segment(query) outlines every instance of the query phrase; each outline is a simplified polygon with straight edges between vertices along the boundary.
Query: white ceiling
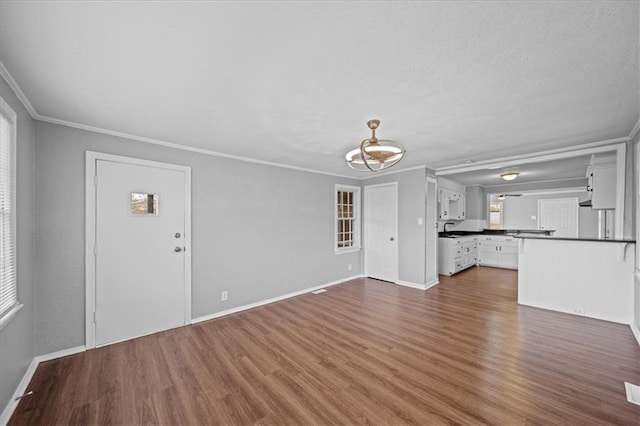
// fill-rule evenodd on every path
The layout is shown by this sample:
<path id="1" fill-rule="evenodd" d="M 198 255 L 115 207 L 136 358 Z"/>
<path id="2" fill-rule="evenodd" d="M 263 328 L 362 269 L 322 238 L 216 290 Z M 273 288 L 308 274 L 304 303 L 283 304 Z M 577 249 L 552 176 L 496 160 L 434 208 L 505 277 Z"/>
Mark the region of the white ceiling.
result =
<path id="1" fill-rule="evenodd" d="M 397 140 L 404 144 L 408 153 L 396 169 L 426 165 L 433 168 L 462 163 L 465 159 L 482 160 L 628 136 L 640 118 L 639 9 L 638 1 L 538 2 L 26 2 L 0 1 L 0 58 L 39 116 L 212 151 L 344 175 L 363 176 L 347 168 L 343 155 L 370 134 L 365 123 L 372 118 L 382 119 L 378 137 Z"/>

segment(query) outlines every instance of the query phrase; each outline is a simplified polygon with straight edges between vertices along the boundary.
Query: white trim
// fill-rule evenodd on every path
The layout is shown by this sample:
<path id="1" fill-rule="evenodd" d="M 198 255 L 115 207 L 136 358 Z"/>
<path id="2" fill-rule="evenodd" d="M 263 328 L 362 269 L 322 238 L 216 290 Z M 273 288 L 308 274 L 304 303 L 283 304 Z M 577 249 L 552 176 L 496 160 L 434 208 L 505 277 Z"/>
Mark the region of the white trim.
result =
<path id="1" fill-rule="evenodd" d="M 14 393 L 0 416 L 0 425 L 6 425 L 9 421 L 13 413 L 17 407 L 19 402 L 20 401 L 15 399 L 26 393 L 26 390 L 39 364 L 37 358 L 33 358 L 22 379 L 18 385 Z"/>
<path id="2" fill-rule="evenodd" d="M 584 179 L 587 177 L 572 177 L 574 178 L 551 179 L 545 180 L 531 181 L 521 182 L 517 182 L 509 184 L 503 183 L 491 185 L 466 185 L 466 187 L 475 186 L 480 186 L 486 188 L 503 187 L 523 185 L 537 184 L 544 183 L 555 182 L 574 181 Z"/>
<path id="3" fill-rule="evenodd" d="M 17 137 L 18 131 L 17 114 L 4 99 L 0 96 L 0 112 L 10 121 L 11 131 L 11 149 L 12 154 L 11 163 L 11 185 L 10 202 L 11 206 L 10 215 L 10 224 L 11 230 L 9 238 L 12 238 L 14 261 L 14 281 L 13 290 L 15 293 L 15 300 L 13 306 L 3 313 L 0 318 L 0 330 L 14 318 L 16 313 L 24 306 L 20 302 L 18 296 L 18 267 L 17 262 L 19 246 L 18 248 L 17 227 L 18 220 L 17 209 L 17 162 L 18 152 Z"/>
<path id="4" fill-rule="evenodd" d="M 357 177 L 354 179 L 362 180 L 366 180 L 388 175 L 400 173 L 417 170 L 424 170 L 428 167 L 425 165 L 421 165 L 423 166 L 417 166 L 404 169 L 399 169 L 390 171 L 386 171 L 382 174 L 373 173 L 367 176 L 363 177 Z"/>
<path id="5" fill-rule="evenodd" d="M 439 279 L 435 279 L 434 281 L 429 282 L 425 284 L 425 290 L 427 290 L 439 284 Z"/>
<path id="6" fill-rule="evenodd" d="M 348 281 L 363 277 L 363 275 L 357 275 L 313 287 L 308 288 L 257 302 L 252 303 L 223 311 L 198 317 L 191 320 L 191 324 L 194 324 L 210 320 L 243 311 L 251 309 L 290 298 L 294 297 L 328 287 L 344 283 Z"/>
<path id="7" fill-rule="evenodd" d="M 575 157 L 585 155 L 614 151 L 618 145 L 623 145 L 630 139 L 627 137 L 613 139 L 585 144 L 572 146 L 564 148 L 538 152 L 530 154 L 505 157 L 493 160 L 480 161 L 471 165 L 467 164 L 442 167 L 435 170 L 436 176 L 443 176 L 492 168 L 496 169 L 524 164 L 528 164 Z"/>
<path id="8" fill-rule="evenodd" d="M 14 318 L 17 313 L 17 312 L 25 305 L 19 302 L 18 302 L 10 309 L 3 314 L 0 318 L 0 330 L 2 330 L 10 321 L 10 320 Z"/>
<path id="9" fill-rule="evenodd" d="M 624 231 L 624 213 L 626 176 L 626 144 L 619 144 L 616 148 L 616 207 L 614 213 L 614 237 L 617 239 L 623 239 Z"/>
<path id="10" fill-rule="evenodd" d="M 85 345 L 82 345 L 70 348 L 61 350 L 54 352 L 34 357 L 35 361 L 36 360 L 40 363 L 60 358 L 67 356 L 72 355 L 86 351 L 87 349 Z"/>
<path id="11" fill-rule="evenodd" d="M 630 141 L 632 141 L 640 130 L 640 117 L 632 129 L 628 137 Z"/>
<path id="12" fill-rule="evenodd" d="M 334 202 L 334 254 L 341 254 L 360 251 L 362 246 L 361 231 L 361 202 L 362 196 L 360 187 L 341 184 L 335 184 L 333 196 Z M 354 217 L 353 242 L 352 247 L 338 248 L 338 212 L 336 195 L 338 191 L 351 192 L 354 194 L 354 202 L 353 206 L 355 213 Z"/>
<path id="13" fill-rule="evenodd" d="M 357 177 L 332 173 L 318 170 L 267 161 L 241 156 L 223 153 L 215 151 L 183 145 L 151 138 L 144 137 L 122 132 L 114 131 L 97 127 L 85 125 L 43 116 L 38 116 L 37 119 L 41 121 L 78 129 L 112 136 L 161 146 L 186 151 L 234 160 L 289 169 L 300 171 L 350 179 L 358 179 Z"/>
<path id="14" fill-rule="evenodd" d="M 96 261 L 94 250 L 96 243 L 96 191 L 95 186 L 96 160 L 110 161 L 128 164 L 146 166 L 181 171 L 185 173 L 185 236 L 184 240 L 185 252 L 185 269 L 184 273 L 185 285 L 185 308 L 184 325 L 189 324 L 191 320 L 191 279 L 192 275 L 191 254 L 191 168 L 186 166 L 165 163 L 135 158 L 90 151 L 86 151 L 85 202 L 85 291 L 86 296 L 85 307 L 85 347 L 90 348 L 96 347 L 95 336 L 95 325 L 93 316 L 95 311 Z"/>
<path id="15" fill-rule="evenodd" d="M 640 346 L 640 330 L 634 320 L 630 325 L 631 330 L 639 346 Z"/>
<path id="16" fill-rule="evenodd" d="M 396 270 L 396 276 L 391 279 L 392 282 L 397 282 L 399 275 L 399 246 L 400 242 L 399 233 L 399 186 L 397 181 L 384 183 L 364 186 L 364 200 L 363 215 L 364 213 L 363 229 L 367 230 L 367 221 L 370 216 L 365 210 L 367 206 L 367 191 L 381 187 L 390 186 L 395 188 L 396 202 L 395 208 L 396 210 L 396 220 L 394 233 L 396 242 L 395 260 Z M 364 241 L 363 246 L 364 247 L 363 256 L 364 265 L 363 270 L 365 276 L 370 276 L 367 271 L 367 246 L 366 239 L 367 237 L 366 232 L 363 232 Z M 372 277 L 373 278 L 383 280 L 382 278 Z"/>
<path id="17" fill-rule="evenodd" d="M 4 79 L 28 112 L 32 118 L 36 119 L 40 119 L 41 116 L 39 116 L 31 104 L 28 99 L 10 73 L 2 62 L 0 60 L 0 74 Z"/>
<path id="18" fill-rule="evenodd" d="M 487 194 L 489 195 L 517 193 L 521 193 L 523 195 L 537 195 L 558 194 L 567 193 L 586 192 L 586 187 L 568 187 L 566 188 L 561 188 L 545 190 L 524 190 L 520 191 L 518 190 L 508 191 L 504 191 L 488 192 Z"/>
<path id="19" fill-rule="evenodd" d="M 18 398 L 26 393 L 28 385 L 29 385 L 40 363 L 70 355 L 86 351 L 85 345 L 75 347 L 55 352 L 34 357 L 8 403 L 0 416 L 0 425 L 6 425 L 17 407 L 19 402 Z"/>
<path id="20" fill-rule="evenodd" d="M 397 279 L 394 283 L 398 285 L 415 289 L 424 290 L 428 287 L 424 284 L 419 284 L 406 281 L 398 280 Z"/>

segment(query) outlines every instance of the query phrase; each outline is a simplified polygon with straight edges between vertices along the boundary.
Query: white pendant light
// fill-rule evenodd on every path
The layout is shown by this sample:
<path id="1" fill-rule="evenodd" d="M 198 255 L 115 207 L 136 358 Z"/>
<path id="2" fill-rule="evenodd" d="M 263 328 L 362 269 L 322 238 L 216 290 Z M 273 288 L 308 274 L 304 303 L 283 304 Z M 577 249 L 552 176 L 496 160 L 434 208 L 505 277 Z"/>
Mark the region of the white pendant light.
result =
<path id="1" fill-rule="evenodd" d="M 403 157 L 406 151 L 402 145 L 395 141 L 382 139 L 378 139 L 375 134 L 376 130 L 380 124 L 380 120 L 374 119 L 367 122 L 367 126 L 372 130 L 372 136 L 362 141 L 359 147 L 349 151 L 346 155 L 346 159 L 347 163 L 352 169 L 360 171 L 369 171 L 376 172 L 390 167 L 398 163 Z"/>

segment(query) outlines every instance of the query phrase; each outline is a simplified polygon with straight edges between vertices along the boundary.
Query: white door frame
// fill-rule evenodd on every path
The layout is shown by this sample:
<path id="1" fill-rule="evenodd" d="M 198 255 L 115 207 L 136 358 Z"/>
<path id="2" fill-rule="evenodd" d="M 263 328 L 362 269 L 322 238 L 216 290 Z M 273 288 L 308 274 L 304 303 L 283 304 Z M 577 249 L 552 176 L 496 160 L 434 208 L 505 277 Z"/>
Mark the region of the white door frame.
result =
<path id="1" fill-rule="evenodd" d="M 395 260 L 396 266 L 396 275 L 393 280 L 393 282 L 397 283 L 399 278 L 399 260 L 398 256 L 399 252 L 399 245 L 400 241 L 398 233 L 399 213 L 398 207 L 399 201 L 398 186 L 398 182 L 390 182 L 381 184 L 369 185 L 364 187 L 364 206 L 363 210 L 364 216 L 363 226 L 364 234 L 364 254 L 363 258 L 364 264 L 364 273 L 365 277 L 368 276 L 367 255 L 366 251 L 369 249 L 367 243 L 369 238 L 367 234 L 369 216 L 367 213 L 368 207 L 367 192 L 372 189 L 388 186 L 394 187 L 396 192 L 396 222 L 394 231 L 396 242 Z"/>
<path id="2" fill-rule="evenodd" d="M 188 325 L 191 321 L 191 167 L 183 166 L 135 158 L 90 151 L 86 151 L 86 175 L 85 192 L 86 196 L 85 213 L 85 271 L 86 299 L 85 322 L 85 345 L 88 350 L 96 347 L 95 338 L 95 324 L 94 319 L 96 303 L 96 259 L 95 255 L 96 239 L 96 165 L 97 160 L 102 160 L 134 165 L 147 166 L 171 170 L 183 171 L 185 175 L 185 228 L 184 232 L 185 262 L 184 274 L 185 292 L 185 314 L 184 323 Z"/>

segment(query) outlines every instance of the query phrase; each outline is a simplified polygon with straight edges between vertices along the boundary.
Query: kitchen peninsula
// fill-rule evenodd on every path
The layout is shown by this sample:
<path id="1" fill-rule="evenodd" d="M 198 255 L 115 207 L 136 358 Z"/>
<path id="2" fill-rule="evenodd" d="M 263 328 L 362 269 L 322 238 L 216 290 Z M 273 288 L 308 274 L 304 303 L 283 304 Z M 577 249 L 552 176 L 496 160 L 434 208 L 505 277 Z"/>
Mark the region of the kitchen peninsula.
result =
<path id="1" fill-rule="evenodd" d="M 516 236 L 519 241 L 518 264 L 518 303 L 525 305 L 626 324 L 630 324 L 633 318 L 633 279 L 635 255 L 635 240 L 625 239 L 596 239 L 562 238 L 547 236 L 532 236 Z"/>

